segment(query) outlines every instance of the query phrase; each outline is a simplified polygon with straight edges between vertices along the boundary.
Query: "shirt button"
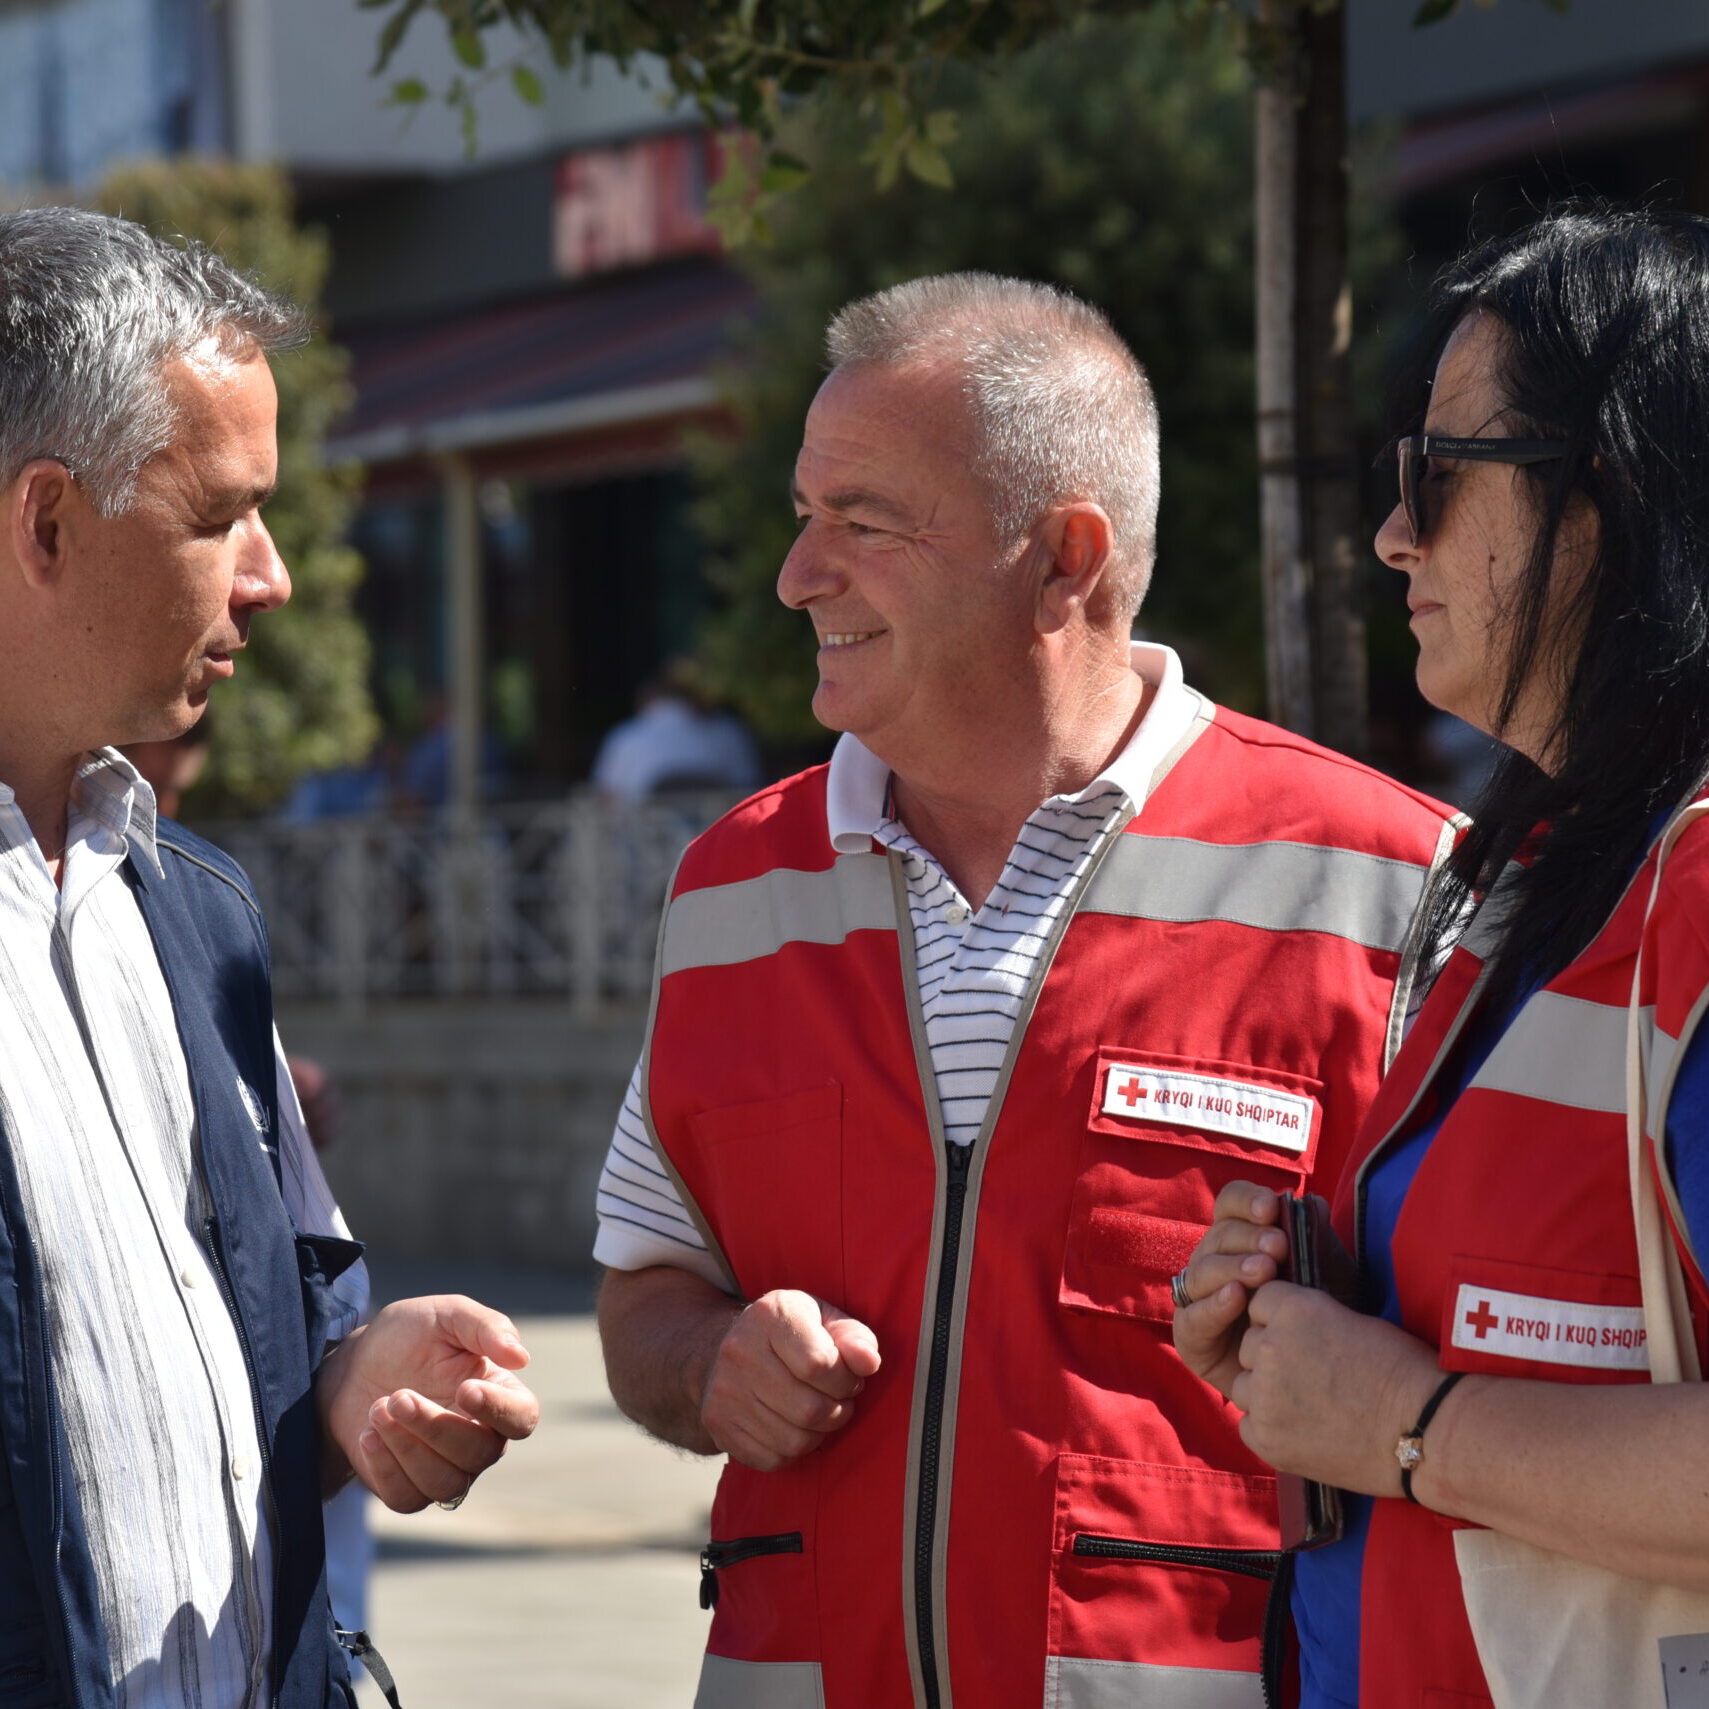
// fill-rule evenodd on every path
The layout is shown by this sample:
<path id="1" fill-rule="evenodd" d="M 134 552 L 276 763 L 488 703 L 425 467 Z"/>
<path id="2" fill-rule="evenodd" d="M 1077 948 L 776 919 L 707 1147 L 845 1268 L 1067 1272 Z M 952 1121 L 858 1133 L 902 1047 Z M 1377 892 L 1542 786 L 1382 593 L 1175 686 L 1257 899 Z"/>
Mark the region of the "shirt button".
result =
<path id="1" fill-rule="evenodd" d="M 187 1267 L 181 1273 L 181 1282 L 185 1288 L 195 1288 L 198 1284 L 197 1276 L 193 1268 Z"/>
<path id="2" fill-rule="evenodd" d="M 968 918 L 969 909 L 965 904 L 956 903 L 948 906 L 945 910 L 945 918 L 949 924 L 958 925 L 962 923 Z"/>
<path id="3" fill-rule="evenodd" d="M 231 1464 L 231 1472 L 234 1480 L 242 1480 L 247 1476 L 248 1470 L 247 1462 L 242 1456 L 234 1458 Z"/>

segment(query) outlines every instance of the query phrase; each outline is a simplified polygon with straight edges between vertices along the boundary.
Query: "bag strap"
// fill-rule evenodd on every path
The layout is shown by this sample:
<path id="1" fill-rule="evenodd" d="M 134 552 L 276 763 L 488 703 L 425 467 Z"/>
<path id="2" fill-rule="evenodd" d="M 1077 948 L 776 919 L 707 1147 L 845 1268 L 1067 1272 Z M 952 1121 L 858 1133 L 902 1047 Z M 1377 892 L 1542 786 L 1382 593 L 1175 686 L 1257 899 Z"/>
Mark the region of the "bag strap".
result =
<path id="1" fill-rule="evenodd" d="M 335 1626 L 335 1637 L 350 1656 L 361 1660 L 391 1709 L 402 1709 L 393 1675 L 380 1652 L 375 1648 L 366 1631 L 351 1631 Z"/>
<path id="2" fill-rule="evenodd" d="M 1627 1017 L 1626 1046 L 1626 1122 L 1629 1184 L 1633 1208 L 1651 1382 L 1701 1381 L 1702 1377 L 1682 1264 L 1662 1207 L 1657 1152 L 1646 1139 L 1647 1095 L 1641 1021 L 1641 981 L 1644 936 L 1659 893 L 1665 861 L 1686 826 L 1709 811 L 1709 800 L 1687 802 L 1668 822 L 1657 845 L 1654 876 L 1640 931 Z M 1654 1144 L 1663 1144 L 1663 1136 L 1655 1135 Z"/>

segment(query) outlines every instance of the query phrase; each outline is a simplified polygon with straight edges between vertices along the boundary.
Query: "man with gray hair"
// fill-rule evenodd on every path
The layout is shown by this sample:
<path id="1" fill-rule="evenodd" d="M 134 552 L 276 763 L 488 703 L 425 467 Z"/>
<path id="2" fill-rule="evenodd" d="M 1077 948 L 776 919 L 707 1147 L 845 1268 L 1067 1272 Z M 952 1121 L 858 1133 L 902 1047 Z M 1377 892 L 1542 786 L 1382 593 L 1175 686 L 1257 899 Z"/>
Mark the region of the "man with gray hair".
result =
<path id="1" fill-rule="evenodd" d="M 291 583 L 259 514 L 276 481 L 275 390 L 267 357 L 303 336 L 302 316 L 203 249 L 166 244 L 124 221 L 55 207 L 0 216 L 0 1039 L 0 1585 L 0 1702 L 60 1709 L 349 1709 L 355 1702 L 326 1601 L 319 1503 L 353 1474 L 398 1510 L 460 1501 L 475 1476 L 536 1421 L 536 1400 L 512 1374 L 527 1358 L 508 1319 L 457 1296 L 397 1302 L 359 1329 L 366 1276 L 309 1146 L 274 1031 L 265 932 L 244 874 L 219 851 L 157 815 L 151 790 L 115 745 L 171 739 L 196 722 L 214 683 L 231 675 L 253 619 L 285 603 Z"/>
<path id="2" fill-rule="evenodd" d="M 1240 1443 L 1236 1414 L 1182 1368 L 1169 1339 L 1175 1281 L 1228 1179 L 1296 1190 L 1339 1167 L 1396 1039 L 1412 979 L 1413 919 L 1452 830 L 1446 810 L 1338 755 L 1209 703 L 1187 686 L 1169 649 L 1129 641 L 1152 566 L 1159 481 L 1157 415 L 1143 370 L 1098 312 L 1049 287 L 977 274 L 921 279 L 851 305 L 829 327 L 830 372 L 809 411 L 792 494 L 802 530 L 780 573 L 779 597 L 811 618 L 819 644 L 815 715 L 841 736 L 831 763 L 762 791 L 716 824 L 684 856 L 663 923 L 650 1031 L 600 1182 L 601 1326 L 614 1396 L 648 1430 L 693 1452 L 728 1454 L 703 1561 L 703 1599 L 716 1606 L 698 1709 L 1256 1708 L 1264 1611 L 1278 1545 L 1275 1478 Z"/>

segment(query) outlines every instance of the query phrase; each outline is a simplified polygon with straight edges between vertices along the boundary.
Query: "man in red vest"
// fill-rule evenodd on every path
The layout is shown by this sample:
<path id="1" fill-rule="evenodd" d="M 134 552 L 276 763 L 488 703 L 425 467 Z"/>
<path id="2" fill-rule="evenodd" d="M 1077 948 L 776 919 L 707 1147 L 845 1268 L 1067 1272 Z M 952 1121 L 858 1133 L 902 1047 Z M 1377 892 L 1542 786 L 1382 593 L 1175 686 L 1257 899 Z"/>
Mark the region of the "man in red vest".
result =
<path id="1" fill-rule="evenodd" d="M 684 856 L 662 930 L 655 1013 L 601 1183 L 602 1332 L 614 1395 L 629 1414 L 669 1443 L 729 1457 L 704 1558 L 704 1599 L 717 1605 L 698 1709 L 1010 1709 L 1137 1702 L 1222 1709 L 1259 1704 L 1259 1635 L 1277 1544 L 1274 1479 L 1239 1441 L 1234 1413 L 1183 1370 L 1169 1342 L 1170 1288 L 1229 1179 L 1296 1189 L 1337 1169 L 1397 1038 L 1413 980 L 1414 917 L 1453 830 L 1445 808 L 1285 732 L 1215 707 L 1185 685 L 1173 653 L 1129 640 L 1152 567 L 1158 483 L 1157 416 L 1143 370 L 1098 312 L 1050 288 L 982 275 L 922 279 L 849 306 L 829 329 L 830 373 L 809 413 L 793 486 L 801 530 L 778 587 L 819 636 L 816 716 L 842 735 L 832 761 L 742 803 Z"/>

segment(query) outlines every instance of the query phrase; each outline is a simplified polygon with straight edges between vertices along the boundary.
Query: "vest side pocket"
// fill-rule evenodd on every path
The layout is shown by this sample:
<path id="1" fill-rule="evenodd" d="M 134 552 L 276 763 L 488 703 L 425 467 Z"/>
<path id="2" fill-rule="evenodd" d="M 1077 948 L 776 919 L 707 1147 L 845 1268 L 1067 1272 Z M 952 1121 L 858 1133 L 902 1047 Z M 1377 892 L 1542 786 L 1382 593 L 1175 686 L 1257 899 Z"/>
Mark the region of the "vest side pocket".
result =
<path id="1" fill-rule="evenodd" d="M 1278 1557 L 1274 1477 L 1065 1453 L 1057 1461 L 1047 1672 L 1061 1703 L 1147 1702 L 1207 1705 L 1214 1709 L 1261 1709 L 1260 1634 Z M 1127 1696 L 1064 1695 L 1066 1683 L 1093 1685 Z"/>
<path id="2" fill-rule="evenodd" d="M 771 1664 L 818 1664 L 819 1614 L 815 1555 L 819 1473 L 815 1454 L 776 1471 L 761 1473 L 730 1462 L 723 1471 L 713 1505 L 709 1542 L 702 1558 L 702 1605 L 713 1608 L 708 1653 L 731 1661 Z M 715 1592 L 708 1597 L 709 1577 Z"/>

